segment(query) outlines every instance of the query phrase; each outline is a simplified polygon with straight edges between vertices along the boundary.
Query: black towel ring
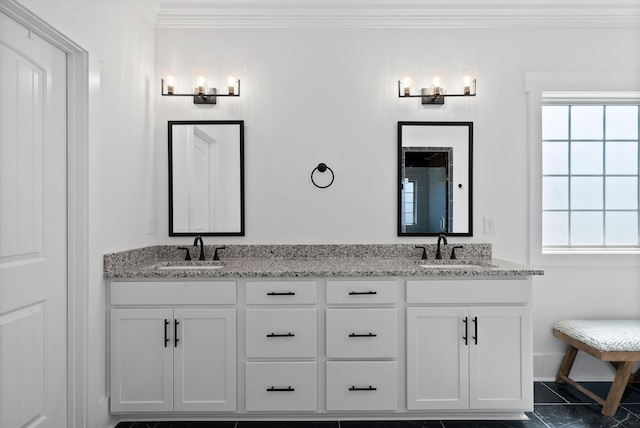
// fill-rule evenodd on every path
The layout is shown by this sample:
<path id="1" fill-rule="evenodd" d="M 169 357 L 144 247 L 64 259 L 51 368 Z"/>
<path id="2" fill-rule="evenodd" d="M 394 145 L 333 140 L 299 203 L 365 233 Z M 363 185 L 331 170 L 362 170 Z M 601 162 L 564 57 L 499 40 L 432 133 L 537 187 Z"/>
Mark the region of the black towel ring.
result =
<path id="1" fill-rule="evenodd" d="M 335 177 L 333 170 L 324 163 L 321 163 L 312 171 L 311 176 L 311 180 L 314 185 L 319 188 L 326 188 L 332 185 L 333 181 L 334 181 Z M 321 186 L 317 184 L 314 180 L 314 174 L 316 170 L 322 173 L 324 173 L 328 169 L 331 173 L 332 177 L 330 183 L 325 186 Z"/>

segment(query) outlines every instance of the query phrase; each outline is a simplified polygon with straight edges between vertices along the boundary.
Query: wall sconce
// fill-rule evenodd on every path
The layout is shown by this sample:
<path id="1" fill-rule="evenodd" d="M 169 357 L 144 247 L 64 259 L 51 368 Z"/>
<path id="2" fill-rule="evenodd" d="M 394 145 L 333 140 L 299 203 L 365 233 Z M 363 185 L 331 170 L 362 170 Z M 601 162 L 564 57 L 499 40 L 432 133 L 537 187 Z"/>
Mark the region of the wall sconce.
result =
<path id="1" fill-rule="evenodd" d="M 462 93 L 445 93 L 444 89 L 442 85 L 442 81 L 440 77 L 434 77 L 431 88 L 422 88 L 420 95 L 411 95 L 410 79 L 406 78 L 404 80 L 404 85 L 399 79 L 398 84 L 398 96 L 402 98 L 412 98 L 421 97 L 423 105 L 443 105 L 445 97 L 455 97 L 476 96 L 476 80 L 471 78 L 470 76 L 464 76 L 462 84 Z"/>
<path id="2" fill-rule="evenodd" d="M 194 104 L 217 104 L 217 97 L 240 97 L 240 79 L 236 79 L 231 76 L 228 79 L 228 94 L 218 94 L 216 88 L 208 88 L 204 77 L 200 76 L 197 81 L 197 85 L 193 88 L 193 93 L 175 93 L 175 78 L 172 76 L 167 76 L 167 79 L 161 79 L 161 96 L 186 96 L 193 97 Z"/>

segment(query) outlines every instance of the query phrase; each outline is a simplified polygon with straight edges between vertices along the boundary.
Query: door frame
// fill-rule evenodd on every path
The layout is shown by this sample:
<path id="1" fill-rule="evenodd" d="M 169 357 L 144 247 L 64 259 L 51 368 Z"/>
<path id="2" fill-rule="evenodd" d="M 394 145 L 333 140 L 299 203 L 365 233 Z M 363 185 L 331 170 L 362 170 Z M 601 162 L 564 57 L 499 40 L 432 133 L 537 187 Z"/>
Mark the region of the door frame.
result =
<path id="1" fill-rule="evenodd" d="M 16 21 L 64 52 L 67 58 L 67 252 L 67 427 L 88 427 L 87 398 L 87 346 L 88 342 L 87 315 L 87 285 L 89 281 L 88 193 L 89 91 L 89 69 L 88 52 L 59 32 L 15 0 L 0 0 L 0 11 Z"/>

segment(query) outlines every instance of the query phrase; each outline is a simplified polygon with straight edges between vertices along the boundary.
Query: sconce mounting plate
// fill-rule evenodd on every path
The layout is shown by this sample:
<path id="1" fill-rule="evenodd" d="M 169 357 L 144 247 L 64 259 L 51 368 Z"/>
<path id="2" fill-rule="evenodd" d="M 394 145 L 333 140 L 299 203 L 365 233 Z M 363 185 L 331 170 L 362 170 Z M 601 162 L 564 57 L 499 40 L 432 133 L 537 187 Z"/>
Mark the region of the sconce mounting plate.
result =
<path id="1" fill-rule="evenodd" d="M 216 94 L 217 90 L 214 88 L 210 88 L 208 94 L 202 95 L 198 94 L 194 94 L 193 98 L 194 100 L 194 104 L 217 104 Z"/>

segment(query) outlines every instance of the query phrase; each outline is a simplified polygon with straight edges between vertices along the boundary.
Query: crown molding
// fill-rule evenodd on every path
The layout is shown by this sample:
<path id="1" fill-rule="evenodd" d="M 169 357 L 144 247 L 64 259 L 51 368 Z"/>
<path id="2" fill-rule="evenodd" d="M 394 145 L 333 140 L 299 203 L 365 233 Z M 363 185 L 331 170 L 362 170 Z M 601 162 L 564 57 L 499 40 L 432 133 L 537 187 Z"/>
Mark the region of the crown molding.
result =
<path id="1" fill-rule="evenodd" d="M 156 25 L 157 17 L 161 7 L 161 0 L 130 0 L 134 7 L 142 14 L 145 19 L 155 26 Z"/>
<path id="2" fill-rule="evenodd" d="M 315 0 L 143 0 L 161 2 L 157 17 L 156 26 L 160 28 L 511 28 L 520 27 L 543 28 L 581 27 L 590 28 L 625 27 L 640 28 L 640 0 L 634 0 Z"/>

